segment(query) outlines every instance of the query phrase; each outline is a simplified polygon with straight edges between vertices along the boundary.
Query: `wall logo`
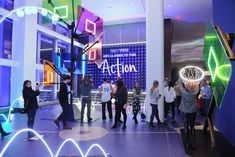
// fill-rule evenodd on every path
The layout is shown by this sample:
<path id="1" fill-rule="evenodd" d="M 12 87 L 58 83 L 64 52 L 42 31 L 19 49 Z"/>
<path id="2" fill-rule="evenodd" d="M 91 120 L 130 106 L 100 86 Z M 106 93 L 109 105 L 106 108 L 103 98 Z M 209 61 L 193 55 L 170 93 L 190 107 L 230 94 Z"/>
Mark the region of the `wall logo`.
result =
<path id="1" fill-rule="evenodd" d="M 102 72 L 103 73 L 108 73 L 109 75 L 118 74 L 116 75 L 121 76 L 121 74 L 135 72 L 137 72 L 136 66 L 131 64 L 124 64 L 124 62 L 120 62 L 119 58 L 117 58 L 116 63 L 117 64 L 113 64 L 109 65 L 107 58 L 106 60 L 105 58 L 101 66 Z"/>

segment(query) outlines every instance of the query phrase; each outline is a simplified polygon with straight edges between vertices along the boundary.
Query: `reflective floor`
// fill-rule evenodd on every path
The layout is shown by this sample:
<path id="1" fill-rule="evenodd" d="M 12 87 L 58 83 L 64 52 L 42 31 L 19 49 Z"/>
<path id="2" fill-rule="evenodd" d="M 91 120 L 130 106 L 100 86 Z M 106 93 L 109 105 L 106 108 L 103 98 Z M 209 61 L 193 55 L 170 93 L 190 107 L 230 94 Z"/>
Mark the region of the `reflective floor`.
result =
<path id="1" fill-rule="evenodd" d="M 35 129 L 40 135 L 44 135 L 43 138 L 51 150 L 49 151 L 41 140 L 33 141 L 26 140 L 27 132 L 18 135 L 12 142 L 2 157 L 50 157 L 52 153 L 55 156 L 64 140 L 68 138 L 74 139 L 84 155 L 85 155 L 92 144 L 99 144 L 109 156 L 116 157 L 186 157 L 182 140 L 179 129 L 182 125 L 181 115 L 177 112 L 176 124 L 172 125 L 169 117 L 169 126 L 161 126 L 151 129 L 148 126 L 148 122 L 141 122 L 140 117 L 139 117 L 139 124 L 135 124 L 132 120 L 132 115 L 128 115 L 127 130 L 122 130 L 121 126 L 116 129 L 111 129 L 113 122 L 112 120 L 103 121 L 100 117 L 101 111 L 99 106 L 93 109 L 93 117 L 94 121 L 89 125 L 86 123 L 81 124 L 80 122 L 70 122 L 69 125 L 73 127 L 73 129 L 64 131 L 56 126 L 53 121 L 60 113 L 61 109 L 59 105 L 44 107 L 38 110 L 35 122 Z M 4 128 L 9 131 L 13 131 L 11 135 L 0 141 L 0 150 L 2 150 L 17 131 L 26 128 L 26 121 L 27 119 L 26 114 L 22 114 L 16 113 L 12 118 L 14 119 L 8 124 L 4 124 Z M 82 156 L 74 145 L 70 142 L 65 144 L 57 156 Z M 100 150 L 96 147 L 90 151 L 88 156 L 95 157 L 100 157 L 104 156 Z"/>

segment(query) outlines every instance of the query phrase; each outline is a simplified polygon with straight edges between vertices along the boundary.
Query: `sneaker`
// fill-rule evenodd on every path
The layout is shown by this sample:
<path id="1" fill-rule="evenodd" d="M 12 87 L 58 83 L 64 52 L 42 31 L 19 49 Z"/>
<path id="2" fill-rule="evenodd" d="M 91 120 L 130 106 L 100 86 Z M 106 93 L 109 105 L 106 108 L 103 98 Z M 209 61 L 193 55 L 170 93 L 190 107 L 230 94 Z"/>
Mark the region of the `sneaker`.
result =
<path id="1" fill-rule="evenodd" d="M 58 126 L 56 127 L 60 128 L 59 122 L 60 121 L 56 120 L 53 122 Z"/>
<path id="2" fill-rule="evenodd" d="M 117 125 L 114 125 L 110 128 L 113 129 L 117 128 Z"/>
<path id="3" fill-rule="evenodd" d="M 153 124 L 149 123 L 149 128 L 155 128 L 155 126 Z"/>
<path id="4" fill-rule="evenodd" d="M 126 129 L 126 125 L 123 125 L 122 129 Z"/>
<path id="5" fill-rule="evenodd" d="M 88 123 L 92 122 L 92 118 L 88 118 Z"/>
<path id="6" fill-rule="evenodd" d="M 72 127 L 66 126 L 65 127 L 64 125 L 63 130 L 72 130 Z"/>

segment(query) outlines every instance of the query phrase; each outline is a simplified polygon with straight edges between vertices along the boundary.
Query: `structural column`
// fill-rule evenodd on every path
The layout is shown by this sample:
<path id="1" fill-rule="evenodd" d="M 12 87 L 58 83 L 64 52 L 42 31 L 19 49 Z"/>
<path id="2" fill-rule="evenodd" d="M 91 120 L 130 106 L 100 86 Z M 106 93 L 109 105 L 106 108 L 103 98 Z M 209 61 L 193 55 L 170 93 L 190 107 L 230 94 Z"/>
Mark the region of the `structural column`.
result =
<path id="1" fill-rule="evenodd" d="M 164 0 L 147 0 L 146 3 L 146 46 L 147 50 L 146 55 L 146 102 L 147 112 L 146 111 L 147 120 L 148 122 L 150 117 L 151 111 L 151 107 L 149 104 L 150 90 L 152 86 L 153 81 L 156 80 L 159 82 L 159 89 L 161 96 L 163 92 L 164 72 L 164 19 L 163 15 L 164 13 L 163 6 L 164 8 L 163 1 Z M 163 120 L 164 110 L 163 101 L 163 97 L 162 95 L 160 100 L 159 98 L 159 104 L 158 106 L 160 119 Z"/>
<path id="2" fill-rule="evenodd" d="M 16 18 L 13 22 L 13 33 L 12 42 L 13 60 L 17 61 L 18 62 L 18 66 L 17 67 L 13 67 L 11 71 L 11 101 L 12 101 L 16 98 L 22 95 L 22 91 L 23 85 L 24 80 L 28 80 L 32 81 L 32 85 L 34 89 L 36 78 L 36 62 L 37 40 L 37 15 L 24 15 L 26 16 L 20 18 Z M 37 6 L 37 5 L 36 1 L 26 0 L 15 0 L 14 4 L 14 8 L 17 8 L 25 6 Z"/>

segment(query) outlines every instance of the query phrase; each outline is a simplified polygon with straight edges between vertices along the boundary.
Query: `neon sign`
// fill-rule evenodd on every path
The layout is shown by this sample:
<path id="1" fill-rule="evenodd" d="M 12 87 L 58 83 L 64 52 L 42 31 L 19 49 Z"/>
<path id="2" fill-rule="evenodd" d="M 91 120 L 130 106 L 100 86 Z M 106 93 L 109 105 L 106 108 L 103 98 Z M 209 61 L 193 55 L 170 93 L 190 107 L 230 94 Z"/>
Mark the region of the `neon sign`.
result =
<path id="1" fill-rule="evenodd" d="M 137 70 L 135 66 L 135 65 L 128 64 L 124 64 L 124 63 L 119 61 L 119 58 L 117 58 L 116 64 L 113 64 L 110 66 L 107 59 L 104 60 L 101 67 L 102 69 L 102 73 L 105 73 L 107 71 L 109 75 L 117 74 L 117 76 L 121 76 L 121 74 L 132 72 L 137 72 Z"/>
<path id="2" fill-rule="evenodd" d="M 28 131 L 33 133 L 39 138 L 47 149 L 48 153 L 49 151 L 50 157 L 59 157 L 58 156 L 59 154 L 65 144 L 69 142 L 73 143 L 74 145 L 77 149 L 81 155 L 83 157 L 88 157 L 89 154 L 91 150 L 95 147 L 97 147 L 102 153 L 105 157 L 107 157 L 107 154 L 102 147 L 98 144 L 94 144 L 90 146 L 90 147 L 85 154 L 85 156 L 81 149 L 76 142 L 72 139 L 66 139 L 60 146 L 55 155 L 56 156 L 54 156 L 52 151 L 51 149 L 44 139 L 35 131 L 31 129 L 25 128 L 27 129 L 23 129 L 17 132 L 8 142 L 4 147 L 0 154 L 0 157 L 2 157 L 6 151 L 9 147 L 10 145 L 17 137 L 18 136 L 22 133 L 24 132 L 28 132 Z"/>

